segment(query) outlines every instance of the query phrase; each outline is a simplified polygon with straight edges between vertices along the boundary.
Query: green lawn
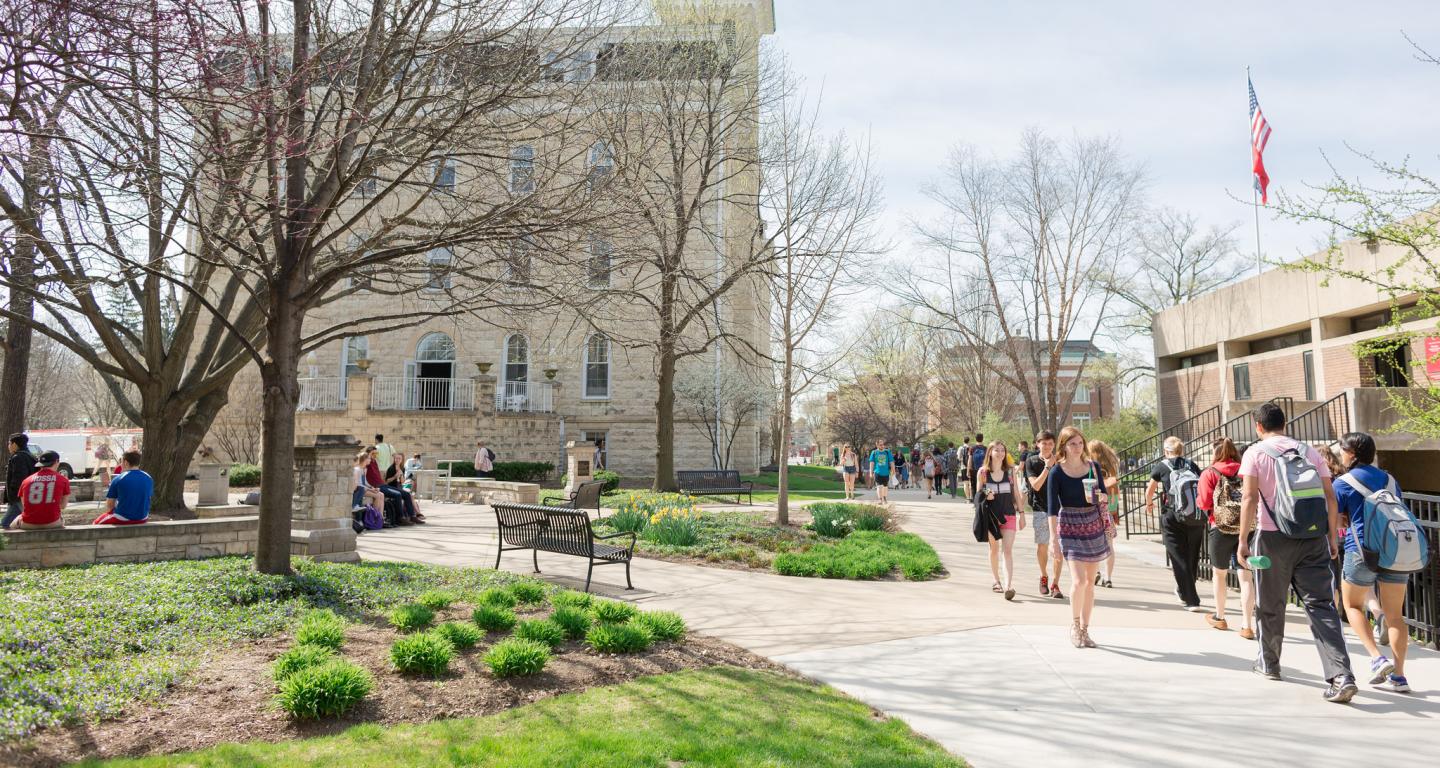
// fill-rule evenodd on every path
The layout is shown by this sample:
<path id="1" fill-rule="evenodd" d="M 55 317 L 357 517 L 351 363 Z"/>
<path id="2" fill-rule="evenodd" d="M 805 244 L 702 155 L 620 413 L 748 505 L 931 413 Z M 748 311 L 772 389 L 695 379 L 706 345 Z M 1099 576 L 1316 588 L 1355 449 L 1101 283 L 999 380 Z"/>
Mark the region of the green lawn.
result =
<path id="1" fill-rule="evenodd" d="M 818 544 L 804 551 L 779 554 L 774 561 L 775 570 L 784 575 L 863 580 L 883 578 L 898 570 L 908 580 L 926 580 L 942 572 L 942 565 L 935 550 L 915 534 L 872 531 L 857 531 L 835 542 Z"/>
<path id="2" fill-rule="evenodd" d="M 583 765 L 589 768 L 630 768 L 783 766 L 877 768 L 962 767 L 965 763 L 917 736 L 898 720 L 877 720 L 866 705 L 825 688 L 773 673 L 721 667 L 644 678 L 617 686 L 557 697 L 493 716 L 387 728 L 363 724 L 336 736 L 279 743 L 225 745 L 192 754 L 83 764 L 93 766 L 293 767 L 342 765 L 348 768 L 435 767 L 448 766 L 524 768 Z"/>
<path id="3" fill-rule="evenodd" d="M 464 595 L 520 578 L 503 572 L 378 562 L 338 564 L 297 560 L 295 577 L 265 576 L 252 571 L 250 558 L 222 558 L 200 561 L 178 561 L 0 572 L 0 740 L 19 737 L 46 726 L 119 714 L 128 702 L 158 696 L 190 669 L 204 646 L 272 635 L 288 630 L 303 611 L 325 606 L 350 617 L 376 614 L 432 588 L 442 588 Z"/>

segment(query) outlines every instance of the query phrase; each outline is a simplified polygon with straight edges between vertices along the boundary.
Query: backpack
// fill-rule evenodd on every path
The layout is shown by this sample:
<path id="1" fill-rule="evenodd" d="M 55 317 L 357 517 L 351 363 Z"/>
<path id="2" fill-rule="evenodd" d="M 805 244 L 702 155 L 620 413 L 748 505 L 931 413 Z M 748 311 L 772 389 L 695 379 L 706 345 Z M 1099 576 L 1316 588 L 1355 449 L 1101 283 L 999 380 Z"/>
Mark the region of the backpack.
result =
<path id="1" fill-rule="evenodd" d="M 493 453 L 486 447 L 481 449 L 479 457 L 479 461 L 475 467 L 477 471 L 489 473 L 493 471 Z"/>
<path id="2" fill-rule="evenodd" d="M 372 505 L 367 504 L 364 509 L 361 522 L 367 530 L 378 530 L 384 528 L 384 520 L 380 512 Z"/>
<path id="3" fill-rule="evenodd" d="M 1239 533 L 1241 502 L 1242 498 L 1240 478 L 1226 475 L 1212 468 L 1218 476 L 1212 499 L 1214 522 L 1215 528 L 1222 533 L 1232 535 Z"/>
<path id="4" fill-rule="evenodd" d="M 1191 463 L 1181 457 L 1175 464 L 1171 464 L 1166 493 L 1166 503 L 1175 519 L 1188 524 L 1205 524 L 1208 515 L 1199 508 L 1197 501 L 1199 478 Z"/>
<path id="5" fill-rule="evenodd" d="M 1364 497 L 1360 528 L 1363 529 L 1363 541 L 1355 533 L 1356 526 L 1351 526 L 1350 532 L 1367 566 L 1373 570 L 1394 573 L 1412 573 L 1424 570 L 1429 560 L 1428 540 L 1413 515 L 1400 498 L 1392 476 L 1385 487 L 1373 492 L 1351 472 L 1340 478 Z"/>
<path id="6" fill-rule="evenodd" d="M 1316 467 L 1308 459 L 1303 451 L 1296 448 L 1282 450 L 1261 441 L 1257 448 L 1273 459 L 1275 479 L 1275 498 L 1273 507 L 1261 495 L 1261 502 L 1279 532 L 1287 538 L 1298 539 L 1319 538 L 1328 530 L 1328 515 L 1323 482 Z"/>
<path id="7" fill-rule="evenodd" d="M 935 462 L 933 457 L 925 458 L 924 467 L 924 475 L 927 477 L 933 477 L 935 473 Z"/>

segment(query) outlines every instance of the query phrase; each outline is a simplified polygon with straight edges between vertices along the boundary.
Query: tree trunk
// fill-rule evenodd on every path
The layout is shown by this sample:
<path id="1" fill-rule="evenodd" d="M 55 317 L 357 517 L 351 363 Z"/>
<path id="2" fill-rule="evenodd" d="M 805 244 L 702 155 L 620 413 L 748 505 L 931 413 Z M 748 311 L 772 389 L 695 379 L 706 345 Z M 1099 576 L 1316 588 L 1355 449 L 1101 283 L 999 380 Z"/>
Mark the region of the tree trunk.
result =
<path id="1" fill-rule="evenodd" d="M 652 487 L 656 492 L 674 492 L 679 490 L 675 477 L 674 458 L 674 383 L 676 363 L 673 347 L 663 339 L 658 348 L 659 375 L 657 381 L 655 478 Z"/>
<path id="2" fill-rule="evenodd" d="M 0 399 L 0 437 L 23 431 L 25 427 L 27 389 L 33 330 L 29 322 L 19 321 L 16 317 L 32 319 L 34 310 L 34 299 L 28 290 L 10 290 L 9 311 L 13 314 L 7 323 L 3 368 L 0 372 L 0 392 L 5 393 Z M 34 264 L 34 246 L 22 235 L 9 262 L 10 280 L 17 285 L 29 286 L 33 284 Z"/>
<path id="3" fill-rule="evenodd" d="M 792 417 L 793 360 L 790 348 L 787 341 L 782 372 L 778 455 L 777 472 L 777 524 L 789 525 L 788 495 L 789 487 L 788 459 Z"/>
<path id="4" fill-rule="evenodd" d="M 297 369 L 299 359 L 301 318 L 297 310 L 284 306 L 272 308 L 267 348 L 268 356 L 261 368 L 263 390 L 261 475 L 259 529 L 255 561 L 256 569 L 264 574 L 290 574 L 292 503 L 295 486 L 294 475 L 296 411 L 299 387 Z"/>
<path id="5" fill-rule="evenodd" d="M 222 388 L 196 402 L 181 400 L 171 389 L 157 410 L 142 412 L 142 442 L 143 466 L 154 480 L 154 495 L 152 499 L 152 512 L 176 519 L 195 519 L 195 512 L 185 502 L 183 494 L 186 473 L 217 414 L 228 400 L 228 391 Z M 162 400 L 162 396 L 155 395 L 145 398 L 146 405 Z"/>

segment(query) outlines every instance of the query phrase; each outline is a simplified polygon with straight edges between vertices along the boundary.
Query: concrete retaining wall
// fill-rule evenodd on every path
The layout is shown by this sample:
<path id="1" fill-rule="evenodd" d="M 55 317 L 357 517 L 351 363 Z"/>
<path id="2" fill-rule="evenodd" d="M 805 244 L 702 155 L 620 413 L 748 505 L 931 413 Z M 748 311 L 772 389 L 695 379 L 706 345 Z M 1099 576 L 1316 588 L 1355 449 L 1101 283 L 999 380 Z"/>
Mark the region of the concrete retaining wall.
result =
<path id="1" fill-rule="evenodd" d="M 25 568 L 45 568 L 82 564 L 184 559 L 198 559 L 228 555 L 249 555 L 255 552 L 258 533 L 258 517 L 252 516 L 201 520 L 159 521 L 133 526 L 101 526 L 85 525 L 49 530 L 18 530 L 5 533 L 9 544 L 0 554 L 0 569 Z"/>

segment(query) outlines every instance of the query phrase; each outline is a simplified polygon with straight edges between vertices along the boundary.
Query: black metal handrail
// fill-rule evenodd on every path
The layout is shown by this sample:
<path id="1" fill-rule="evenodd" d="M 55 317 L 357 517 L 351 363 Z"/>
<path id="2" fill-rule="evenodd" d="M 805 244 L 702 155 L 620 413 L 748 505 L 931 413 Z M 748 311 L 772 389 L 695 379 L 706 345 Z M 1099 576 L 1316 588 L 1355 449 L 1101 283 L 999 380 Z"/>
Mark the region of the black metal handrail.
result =
<path id="1" fill-rule="evenodd" d="M 1220 419 L 1220 407 L 1217 405 L 1203 411 L 1166 429 L 1162 430 L 1118 451 L 1117 455 L 1123 463 L 1128 463 L 1132 460 L 1143 460 L 1158 453 L 1166 437 L 1175 435 L 1188 442 L 1195 435 L 1208 431 L 1214 427 L 1204 426 L 1210 423 L 1218 423 Z"/>
<path id="2" fill-rule="evenodd" d="M 1333 442 L 1349 431 L 1349 415 L 1348 394 L 1343 391 L 1337 395 L 1303 413 L 1288 420 L 1286 427 L 1286 434 L 1301 442 L 1314 443 L 1326 443 Z"/>

